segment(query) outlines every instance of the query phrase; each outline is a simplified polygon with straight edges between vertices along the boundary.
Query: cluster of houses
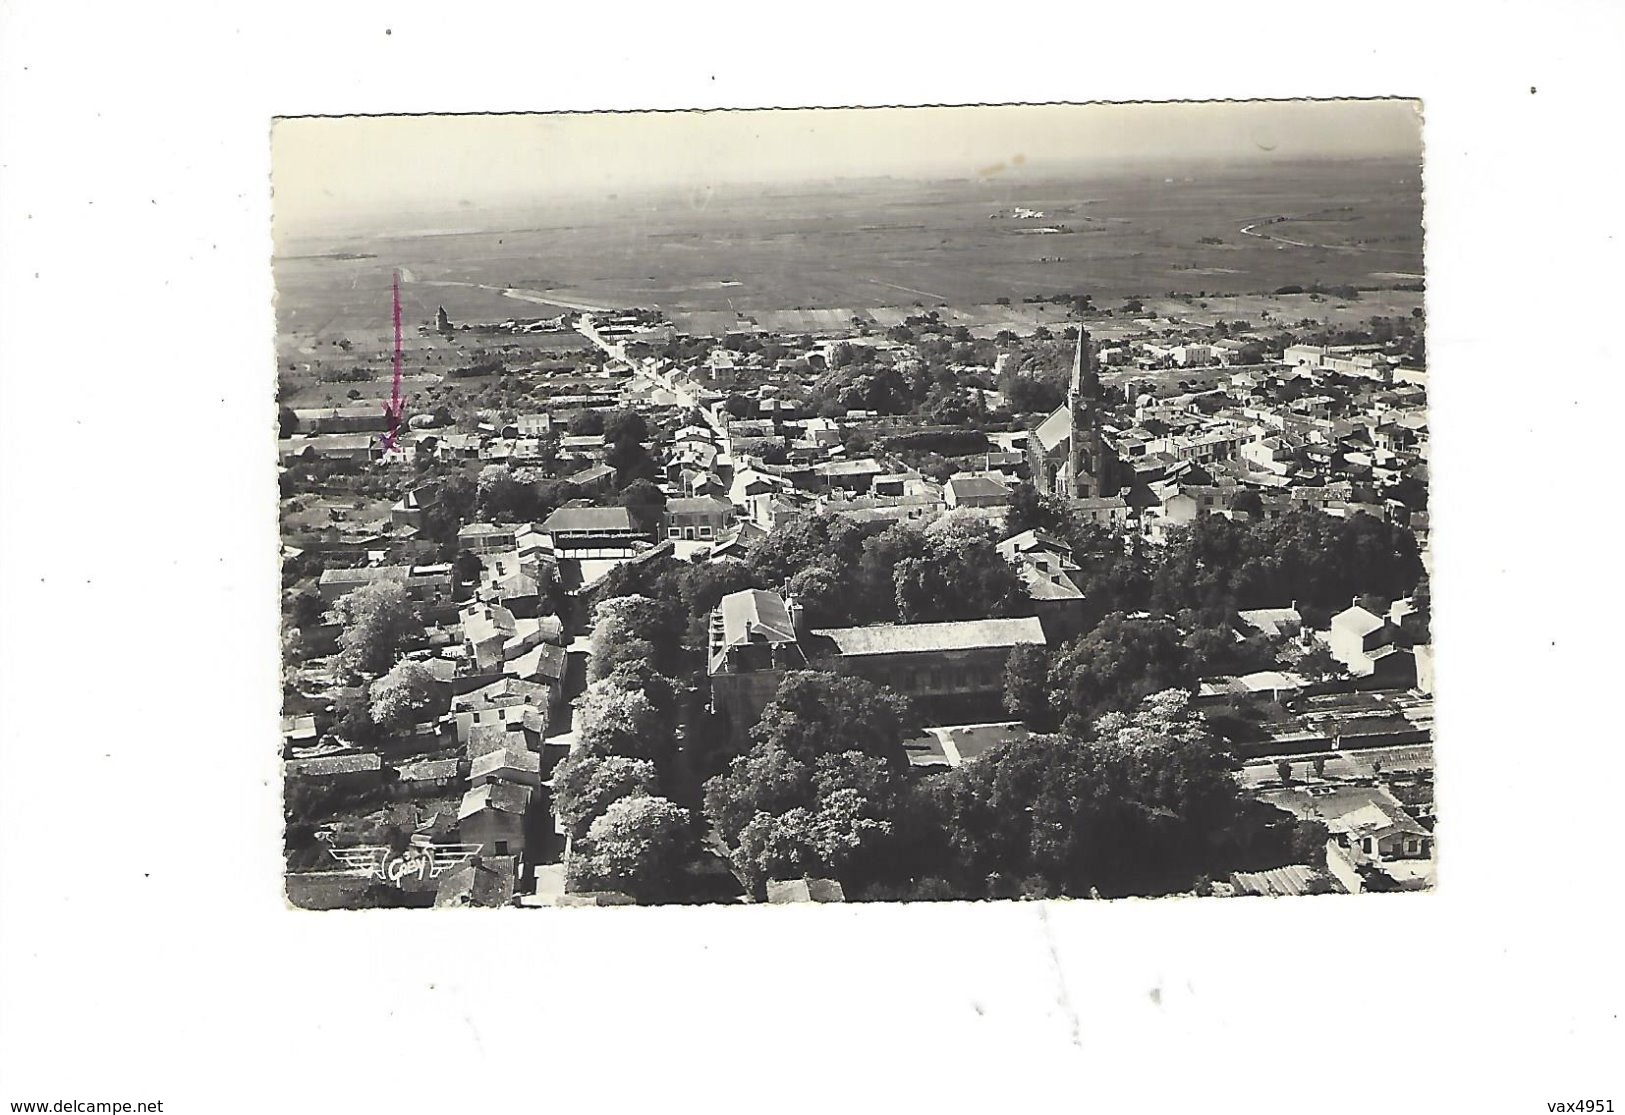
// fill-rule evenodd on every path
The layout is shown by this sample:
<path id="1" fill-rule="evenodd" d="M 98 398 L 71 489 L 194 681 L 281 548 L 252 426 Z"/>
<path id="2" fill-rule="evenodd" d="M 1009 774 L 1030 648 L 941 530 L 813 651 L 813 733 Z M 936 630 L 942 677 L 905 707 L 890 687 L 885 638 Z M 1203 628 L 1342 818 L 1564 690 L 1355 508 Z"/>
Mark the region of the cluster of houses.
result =
<path id="1" fill-rule="evenodd" d="M 664 415 L 685 414 L 653 448 L 665 504 L 652 519 L 620 506 L 603 436 L 558 436 L 551 411 L 466 433 L 413 429 L 388 451 L 379 447 L 380 416 L 358 407 L 298 415 L 301 433 L 280 443 L 284 457 L 424 453 L 475 464 L 540 462 L 568 482 L 570 499 L 540 523 L 471 522 L 457 533 L 460 566 L 477 560 L 479 575 L 467 580 L 417 536 L 437 497 L 432 484 L 410 487 L 382 518 L 318 540 L 331 562 L 318 581 L 324 606 L 369 583 L 399 582 L 419 606 L 426 628 L 409 653 L 441 687 L 432 716 L 376 753 L 319 733 L 309 714 L 284 725 L 288 781 L 373 789 L 390 796 L 444 798 L 459 840 L 481 846 L 488 861 L 456 876 L 460 894 L 491 893 L 490 877 L 523 879 L 555 832 L 546 818 L 548 774 L 569 747 L 570 679 L 584 676 L 582 641 L 571 639 L 569 604 L 621 564 L 668 552 L 692 561 L 730 561 L 797 517 L 820 512 L 864 522 L 928 522 L 951 510 L 1000 522 L 1023 481 L 1065 499 L 1074 514 L 1163 543 L 1173 528 L 1209 515 L 1262 518 L 1306 507 L 1341 516 L 1363 511 L 1408 526 L 1426 543 L 1426 510 L 1404 497 L 1426 478 L 1425 384 L 1402 379 L 1377 353 L 1291 350 L 1284 365 L 1229 374 L 1209 389 L 1170 396 L 1128 390 L 1126 405 L 1106 405 L 1089 336 L 1081 334 L 1068 402 L 1033 428 L 990 433 L 987 450 L 934 477 L 873 446 L 921 421 L 868 415 L 804 416 L 764 389 L 744 415 L 710 386 L 723 345 L 700 368 L 626 357 L 626 338 L 646 336 L 648 321 L 604 322 L 595 339 L 617 358 L 600 383 L 603 399 Z M 794 598 L 755 588 L 725 597 L 710 620 L 706 659 L 712 707 L 743 741 L 786 671 L 817 664 L 852 673 L 910 694 L 937 727 L 910 747 L 915 766 L 956 766 L 1027 730 L 1006 720 L 1000 705 L 1006 659 L 1020 644 L 1057 645 L 1082 632 L 1088 611 L 1073 554 L 1063 541 L 1032 529 L 1006 535 L 997 551 L 1016 568 L 1034 603 L 1031 617 L 809 629 Z M 1293 671 L 1294 659 L 1322 645 L 1344 669 L 1357 696 L 1431 693 L 1431 648 L 1407 626 L 1415 605 L 1402 600 L 1377 613 L 1356 601 L 1321 631 L 1307 631 L 1294 605 L 1237 615 L 1237 639 L 1265 635 L 1282 647 L 1280 669 L 1205 682 L 1201 700 L 1264 699 L 1294 710 L 1272 721 L 1265 754 L 1431 739 L 1431 705 L 1332 710 L 1306 703 L 1337 694 Z M 1432 846 L 1381 800 L 1339 813 L 1339 859 L 1357 876 L 1362 857 L 1430 857 Z M 1206 364 L 1232 350 L 1224 345 L 1174 357 Z M 863 433 L 862 451 L 848 451 L 853 433 Z"/>

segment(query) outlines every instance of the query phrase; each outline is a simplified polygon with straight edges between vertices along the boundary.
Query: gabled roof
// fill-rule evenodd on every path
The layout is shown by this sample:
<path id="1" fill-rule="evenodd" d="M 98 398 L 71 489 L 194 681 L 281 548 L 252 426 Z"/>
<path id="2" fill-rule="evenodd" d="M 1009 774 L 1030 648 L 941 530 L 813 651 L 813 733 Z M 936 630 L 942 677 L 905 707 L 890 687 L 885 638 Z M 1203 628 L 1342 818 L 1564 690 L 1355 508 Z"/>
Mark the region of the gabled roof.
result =
<path id="1" fill-rule="evenodd" d="M 613 475 L 614 469 L 604 464 L 595 464 L 574 473 L 564 479 L 567 484 L 584 485 L 594 483 Z"/>
<path id="2" fill-rule="evenodd" d="M 798 880 L 769 880 L 766 885 L 767 902 L 775 904 L 798 902 L 845 902 L 844 890 L 838 881 L 829 879 L 802 879 Z"/>
<path id="3" fill-rule="evenodd" d="M 715 512 L 720 513 L 732 512 L 733 504 L 729 501 L 713 496 L 701 496 L 670 499 L 665 506 L 665 511 L 670 514 Z"/>
<path id="4" fill-rule="evenodd" d="M 489 751 L 473 759 L 470 771 L 470 778 L 486 776 L 504 768 L 524 773 L 540 774 L 540 757 L 523 746 L 515 746 L 511 744 L 503 749 Z"/>
<path id="5" fill-rule="evenodd" d="M 468 791 L 463 797 L 457 819 L 464 820 L 487 809 L 521 817 L 529 806 L 531 795 L 530 787 L 511 783 L 498 781 L 484 784 Z"/>
<path id="6" fill-rule="evenodd" d="M 458 759 L 445 759 L 441 760 L 429 760 L 404 764 L 397 768 L 397 776 L 400 781 L 430 781 L 457 777 L 459 764 Z"/>
<path id="7" fill-rule="evenodd" d="M 1033 430 L 1033 436 L 1043 451 L 1047 453 L 1070 441 L 1072 433 L 1072 418 L 1069 409 L 1064 405 L 1055 410 Z"/>
<path id="8" fill-rule="evenodd" d="M 283 765 L 287 775 L 302 777 L 318 777 L 357 773 L 381 772 L 382 762 L 376 753 L 289 760 Z"/>
<path id="9" fill-rule="evenodd" d="M 439 881 L 434 900 L 435 907 L 498 907 L 506 905 L 514 896 L 516 875 L 514 857 L 476 857 L 448 871 Z"/>
<path id="10" fill-rule="evenodd" d="M 834 461 L 815 466 L 814 470 L 817 474 L 826 476 L 869 475 L 873 476 L 884 474 L 885 470 L 875 458 L 868 457 L 849 461 Z"/>
<path id="11" fill-rule="evenodd" d="M 1333 627 L 1361 636 L 1380 630 L 1385 626 L 1385 619 L 1362 607 L 1355 606 L 1344 610 L 1333 617 L 1331 621 Z"/>
<path id="12" fill-rule="evenodd" d="M 1272 637 L 1277 637 L 1283 634 L 1283 627 L 1302 627 L 1302 617 L 1296 607 L 1241 610 L 1237 614 L 1239 619 L 1249 626 Z"/>
<path id="13" fill-rule="evenodd" d="M 985 477 L 975 476 L 956 476 L 947 481 L 946 488 L 957 499 L 981 497 L 995 497 L 1009 495 L 1011 490 L 1005 485 Z"/>
<path id="14" fill-rule="evenodd" d="M 504 677 L 480 688 L 453 698 L 452 706 L 455 711 L 466 711 L 490 709 L 518 703 L 545 705 L 549 698 L 549 691 L 546 686 L 510 677 Z"/>
<path id="15" fill-rule="evenodd" d="M 582 532 L 631 532 L 633 528 L 629 509 L 622 507 L 609 507 L 587 506 L 583 507 L 563 507 L 554 511 L 544 523 L 542 529 L 549 532 L 573 531 Z"/>
<path id="16" fill-rule="evenodd" d="M 563 647 L 552 643 L 545 642 L 506 664 L 505 671 L 520 679 L 544 678 L 548 682 L 560 681 L 565 674 L 567 654 Z"/>
<path id="17" fill-rule="evenodd" d="M 784 600 L 778 593 L 757 589 L 747 589 L 724 596 L 718 604 L 723 623 L 723 647 L 732 647 L 749 643 L 756 634 L 769 643 L 795 642 L 796 634 Z"/>
<path id="18" fill-rule="evenodd" d="M 1023 643 L 1043 644 L 1045 639 L 1041 621 L 1034 617 L 1023 617 L 910 624 L 895 624 L 824 629 L 813 632 L 830 640 L 843 657 L 1010 647 Z"/>
<path id="19" fill-rule="evenodd" d="M 513 636 L 517 629 L 517 622 L 512 612 L 498 604 L 478 604 L 466 607 L 461 611 L 460 616 L 466 638 L 473 642 L 478 643 L 499 634 L 505 637 Z"/>

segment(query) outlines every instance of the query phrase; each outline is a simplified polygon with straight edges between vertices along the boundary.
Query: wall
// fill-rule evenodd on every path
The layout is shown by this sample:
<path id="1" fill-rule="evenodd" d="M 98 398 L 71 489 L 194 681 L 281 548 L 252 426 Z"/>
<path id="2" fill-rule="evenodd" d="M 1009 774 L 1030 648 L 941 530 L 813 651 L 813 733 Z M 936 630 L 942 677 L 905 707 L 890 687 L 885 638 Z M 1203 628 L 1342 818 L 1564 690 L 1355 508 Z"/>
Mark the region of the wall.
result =
<path id="1" fill-rule="evenodd" d="M 1328 872 L 1351 894 L 1361 893 L 1363 889 L 1363 882 L 1346 850 L 1339 845 L 1335 839 L 1328 839 L 1326 846 L 1326 860 Z"/>

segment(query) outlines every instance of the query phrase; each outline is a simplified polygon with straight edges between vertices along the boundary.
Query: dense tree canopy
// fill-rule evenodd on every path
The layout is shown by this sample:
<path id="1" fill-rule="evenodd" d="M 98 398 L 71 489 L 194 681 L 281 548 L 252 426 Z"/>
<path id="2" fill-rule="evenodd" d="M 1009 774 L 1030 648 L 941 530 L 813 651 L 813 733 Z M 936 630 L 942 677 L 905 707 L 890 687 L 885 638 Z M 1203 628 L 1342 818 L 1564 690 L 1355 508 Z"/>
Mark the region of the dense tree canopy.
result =
<path id="1" fill-rule="evenodd" d="M 1184 693 L 1157 695 L 1144 709 L 1104 721 L 1099 739 L 1089 743 L 1067 736 L 1038 736 L 994 748 L 975 761 L 940 776 L 943 820 L 959 869 L 968 879 L 993 875 L 1016 879 L 1037 878 L 1050 893 L 1081 895 L 1095 887 L 1107 894 L 1154 893 L 1176 883 L 1180 875 L 1203 868 L 1237 821 L 1241 797 L 1233 772 L 1234 762 L 1187 707 Z"/>
<path id="2" fill-rule="evenodd" d="M 706 783 L 705 815 L 727 850 L 738 875 L 758 898 L 768 880 L 808 877 L 865 878 L 883 870 L 893 814 L 902 795 L 903 775 L 885 761 L 856 751 L 822 755 L 810 762 L 796 759 L 776 746 L 759 744 L 752 752 L 733 761 L 729 770 Z"/>
<path id="3" fill-rule="evenodd" d="M 614 755 L 651 760 L 658 765 L 670 762 L 674 746 L 673 726 L 668 716 L 663 716 L 648 695 L 639 689 L 625 689 L 612 677 L 591 683 L 576 703 L 576 732 L 580 749 L 587 754 Z"/>
<path id="4" fill-rule="evenodd" d="M 752 739 L 765 746 L 774 747 L 803 762 L 814 761 L 819 755 L 856 750 L 899 766 L 906 762 L 902 744 L 918 732 L 918 719 L 906 697 L 860 678 L 811 670 L 788 672 L 752 732 Z"/>
<path id="5" fill-rule="evenodd" d="M 439 686 L 427 668 L 418 662 L 402 660 L 371 684 L 369 691 L 369 713 L 374 722 L 387 731 L 400 731 L 419 721 L 434 706 Z"/>
<path id="6" fill-rule="evenodd" d="M 928 622 L 1011 616 L 1029 608 L 1028 592 L 1014 567 L 996 549 L 995 531 L 990 527 L 963 526 L 955 530 L 935 532 L 935 525 L 922 533 L 919 552 L 899 559 L 893 567 L 893 582 L 898 618 L 905 622 Z"/>
<path id="7" fill-rule="evenodd" d="M 1173 613 L 1186 608 L 1228 611 L 1283 605 L 1289 601 L 1333 609 L 1345 607 L 1355 594 L 1368 592 L 1395 599 L 1414 587 L 1422 571 L 1415 538 L 1408 530 L 1361 513 L 1344 519 L 1304 509 L 1275 519 L 1248 523 L 1219 516 L 1202 517 L 1171 540 L 1153 574 L 1151 605 Z"/>
<path id="8" fill-rule="evenodd" d="M 673 602 L 639 595 L 600 598 L 593 611 L 593 630 L 589 643 L 591 656 L 589 663 L 590 676 L 595 680 L 608 676 L 623 662 L 646 660 L 661 669 L 669 668 L 676 653 L 684 628 L 683 618 Z"/>
<path id="9" fill-rule="evenodd" d="M 1196 678 L 1189 650 L 1184 646 L 1178 626 L 1166 619 L 1132 617 L 1123 613 L 1111 613 L 1085 635 L 1063 646 L 1054 656 L 1049 677 L 1051 705 L 1066 732 L 1079 737 L 1089 736 L 1095 719 L 1106 712 L 1134 708 L 1145 696 L 1172 687 L 1193 688 Z"/>
<path id="10" fill-rule="evenodd" d="M 621 891 L 646 901 L 668 897 L 692 848 L 693 838 L 689 813 L 665 798 L 637 794 L 612 802 L 590 826 L 579 848 L 572 855 L 570 865 L 571 880 L 576 888 Z"/>
<path id="11" fill-rule="evenodd" d="M 659 782 L 658 772 L 651 761 L 618 755 L 598 755 L 575 750 L 557 765 L 552 776 L 554 813 L 565 829 L 577 840 L 583 839 L 590 825 L 616 801 L 635 795 L 651 796 L 657 794 Z"/>
<path id="12" fill-rule="evenodd" d="M 332 611 L 336 620 L 343 628 L 339 636 L 338 666 L 345 674 L 367 678 L 376 677 L 388 669 L 398 656 L 406 640 L 422 630 L 417 610 L 401 583 L 380 580 L 339 597 Z"/>
<path id="13" fill-rule="evenodd" d="M 1035 644 L 1019 644 L 1013 648 L 1007 660 L 1004 678 L 1004 706 L 1007 712 L 1035 731 L 1051 731 L 1054 727 L 1054 717 L 1050 705 L 1049 688 L 1050 655 L 1047 647 Z"/>

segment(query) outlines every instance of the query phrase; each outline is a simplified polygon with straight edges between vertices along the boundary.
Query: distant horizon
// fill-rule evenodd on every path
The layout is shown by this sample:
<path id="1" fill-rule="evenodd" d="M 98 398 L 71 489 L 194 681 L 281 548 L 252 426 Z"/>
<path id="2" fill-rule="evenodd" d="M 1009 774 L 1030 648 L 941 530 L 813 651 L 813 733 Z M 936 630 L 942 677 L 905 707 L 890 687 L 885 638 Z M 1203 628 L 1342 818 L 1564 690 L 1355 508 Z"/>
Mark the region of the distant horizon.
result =
<path id="1" fill-rule="evenodd" d="M 1113 177 L 1174 167 L 1239 168 L 1313 162 L 1394 160 L 1422 166 L 1420 105 L 1413 100 L 1200 102 L 886 109 L 813 109 L 724 111 L 277 118 L 273 127 L 273 210 L 278 241 L 373 230 L 408 219 L 520 213 L 540 205 L 584 206 L 609 198 L 653 198 L 690 191 L 827 187 L 846 182 L 988 182 L 990 186 L 1031 185 L 1078 173 Z"/>

